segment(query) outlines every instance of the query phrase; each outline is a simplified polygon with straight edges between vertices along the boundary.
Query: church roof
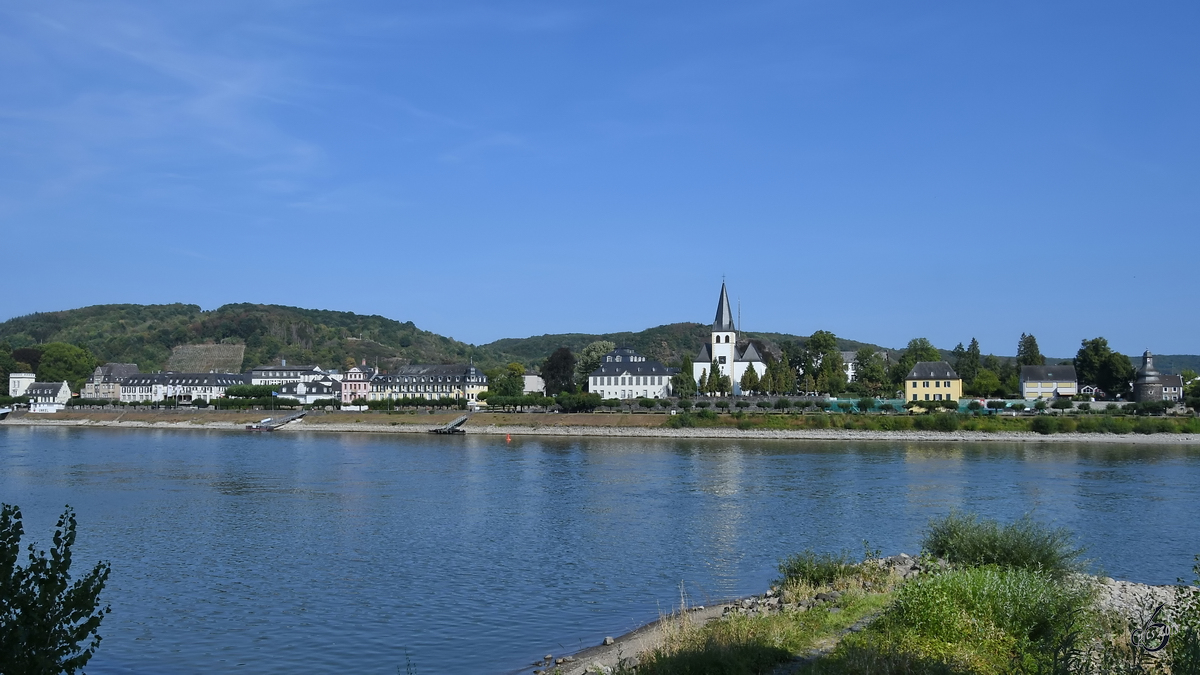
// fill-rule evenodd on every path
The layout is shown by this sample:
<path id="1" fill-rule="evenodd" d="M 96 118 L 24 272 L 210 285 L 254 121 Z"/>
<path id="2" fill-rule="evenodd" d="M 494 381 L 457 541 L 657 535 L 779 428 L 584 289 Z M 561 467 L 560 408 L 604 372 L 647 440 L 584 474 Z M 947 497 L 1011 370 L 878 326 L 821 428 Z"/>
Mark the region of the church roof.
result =
<path id="1" fill-rule="evenodd" d="M 722 285 L 715 318 L 712 330 L 726 332 L 735 330 L 732 313 L 724 281 Z"/>
<path id="2" fill-rule="evenodd" d="M 747 343 L 745 349 L 740 352 L 735 361 L 746 362 L 765 362 L 765 359 L 758 349 L 753 341 Z"/>

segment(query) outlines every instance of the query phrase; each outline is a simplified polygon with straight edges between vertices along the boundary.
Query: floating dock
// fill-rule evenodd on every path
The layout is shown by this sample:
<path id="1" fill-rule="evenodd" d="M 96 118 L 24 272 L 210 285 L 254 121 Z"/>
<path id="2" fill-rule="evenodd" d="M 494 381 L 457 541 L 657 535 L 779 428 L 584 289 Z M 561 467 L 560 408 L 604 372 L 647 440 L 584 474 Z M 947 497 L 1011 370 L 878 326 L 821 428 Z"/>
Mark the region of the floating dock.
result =
<path id="1" fill-rule="evenodd" d="M 430 433 L 441 434 L 460 434 L 465 433 L 465 430 L 461 428 L 470 417 L 466 415 L 463 415 L 444 426 L 433 429 L 430 430 Z"/>

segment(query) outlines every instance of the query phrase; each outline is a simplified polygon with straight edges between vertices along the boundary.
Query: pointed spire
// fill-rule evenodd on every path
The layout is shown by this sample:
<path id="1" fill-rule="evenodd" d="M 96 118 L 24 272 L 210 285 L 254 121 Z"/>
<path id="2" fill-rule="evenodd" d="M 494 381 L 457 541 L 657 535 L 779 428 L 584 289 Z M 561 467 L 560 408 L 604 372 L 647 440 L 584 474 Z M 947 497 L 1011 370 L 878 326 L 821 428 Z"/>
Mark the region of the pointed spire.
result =
<path id="1" fill-rule="evenodd" d="M 735 331 L 732 313 L 724 281 L 723 280 L 715 319 L 713 325 L 714 331 Z"/>

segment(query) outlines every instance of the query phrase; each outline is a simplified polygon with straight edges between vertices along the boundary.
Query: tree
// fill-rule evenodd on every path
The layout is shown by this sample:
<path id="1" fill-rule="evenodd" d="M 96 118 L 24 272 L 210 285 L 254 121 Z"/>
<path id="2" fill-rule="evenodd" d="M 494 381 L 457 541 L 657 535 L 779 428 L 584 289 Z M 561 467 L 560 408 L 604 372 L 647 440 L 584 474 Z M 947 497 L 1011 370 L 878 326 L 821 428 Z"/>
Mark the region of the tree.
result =
<path id="1" fill-rule="evenodd" d="M 671 380 L 673 394 L 680 397 L 692 396 L 696 394 L 697 390 L 697 384 L 693 374 L 694 368 L 693 362 L 691 356 L 684 356 L 682 366 L 680 372 L 673 376 Z"/>
<path id="2" fill-rule="evenodd" d="M 974 381 L 981 367 L 981 355 L 978 341 L 973 337 L 965 350 L 960 342 L 954 350 L 954 371 L 962 378 L 964 387 L 970 387 Z"/>
<path id="3" fill-rule="evenodd" d="M 759 383 L 759 377 L 752 362 L 743 375 L 739 384 L 743 395 L 753 392 L 758 391 Z"/>
<path id="4" fill-rule="evenodd" d="M 862 391 L 872 396 L 877 396 L 883 391 L 887 376 L 886 367 L 882 358 L 873 348 L 863 347 L 856 352 L 855 359 L 855 381 L 859 384 Z"/>
<path id="5" fill-rule="evenodd" d="M 978 372 L 973 383 L 972 388 L 977 394 L 986 398 L 1001 390 L 1002 386 L 999 377 L 992 371 L 987 369 L 983 369 Z"/>
<path id="6" fill-rule="evenodd" d="M 1022 333 L 1019 342 L 1017 351 L 1016 362 L 1016 366 L 1041 366 L 1045 365 L 1045 357 L 1041 354 L 1035 337 L 1031 334 Z"/>
<path id="7" fill-rule="evenodd" d="M 512 362 L 505 367 L 487 371 L 488 383 L 488 389 L 494 396 L 511 397 L 520 397 L 524 392 L 524 382 L 525 368 L 521 363 Z"/>
<path id="8" fill-rule="evenodd" d="M 708 369 L 702 369 L 698 385 L 698 393 L 704 394 L 708 393 L 709 388 L 708 383 Z"/>
<path id="9" fill-rule="evenodd" d="M 64 673 L 72 674 L 86 666 L 100 643 L 99 626 L 109 607 L 100 608 L 99 596 L 109 576 L 110 566 L 102 561 L 80 579 L 72 581 L 70 574 L 71 550 L 76 538 L 76 520 L 69 505 L 58 521 L 49 558 L 45 551 L 37 552 L 30 544 L 27 566 L 18 567 L 20 540 L 24 533 L 21 512 L 17 506 L 2 504 L 0 508 L 0 672 L 7 674 Z"/>
<path id="10" fill-rule="evenodd" d="M 602 357 L 616 348 L 615 343 L 608 341 L 593 341 L 580 350 L 575 367 L 575 380 L 583 385 L 585 391 L 589 390 L 589 376 L 600 367 Z"/>
<path id="11" fill-rule="evenodd" d="M 564 392 L 573 392 L 575 387 L 574 381 L 575 369 L 575 358 L 569 349 L 565 347 L 560 347 L 551 354 L 543 363 L 541 369 L 541 376 L 544 380 L 546 389 L 545 394 L 552 396 Z"/>
<path id="12" fill-rule="evenodd" d="M 901 358 L 891 369 L 891 378 L 894 385 L 901 385 L 908 374 L 918 362 L 941 361 L 941 355 L 928 339 L 922 337 L 910 340 Z"/>
<path id="13" fill-rule="evenodd" d="M 88 377 L 92 375 L 97 364 L 94 356 L 86 349 L 62 342 L 44 344 L 41 349 L 41 357 L 36 374 L 39 382 L 58 382 L 67 381 L 73 391 L 79 391 Z"/>
<path id="14" fill-rule="evenodd" d="M 1128 358 L 1118 352 L 1111 350 L 1105 338 L 1100 337 L 1090 340 L 1084 340 L 1074 360 L 1077 376 L 1082 384 L 1097 386 L 1111 396 L 1122 395 L 1129 390 L 1131 382 L 1136 375 L 1136 371 Z"/>
<path id="15" fill-rule="evenodd" d="M 9 378 L 9 374 L 15 372 L 19 372 L 17 362 L 12 356 L 12 350 L 8 342 L 0 343 L 0 395 L 8 395 Z"/>
<path id="16" fill-rule="evenodd" d="M 720 393 L 723 379 L 718 360 L 714 357 L 711 363 L 711 367 L 707 383 L 707 388 L 705 393 L 714 394 Z"/>
<path id="17" fill-rule="evenodd" d="M 805 344 L 802 356 L 801 370 L 807 374 L 811 374 L 818 390 L 834 395 L 841 393 L 846 388 L 846 378 L 844 364 L 837 343 L 836 336 L 830 331 L 818 330 L 812 334 Z"/>

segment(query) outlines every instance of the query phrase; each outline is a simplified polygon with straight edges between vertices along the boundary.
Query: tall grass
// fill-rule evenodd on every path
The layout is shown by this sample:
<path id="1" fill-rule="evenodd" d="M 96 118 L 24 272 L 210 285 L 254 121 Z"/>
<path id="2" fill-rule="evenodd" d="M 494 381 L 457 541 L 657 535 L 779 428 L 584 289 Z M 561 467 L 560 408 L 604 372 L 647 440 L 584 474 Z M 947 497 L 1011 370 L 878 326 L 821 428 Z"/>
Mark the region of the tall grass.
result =
<path id="1" fill-rule="evenodd" d="M 923 549 L 954 564 L 970 566 L 998 565 L 1004 567 L 1041 571 L 1054 577 L 1061 577 L 1071 572 L 1081 571 L 1086 563 L 1081 559 L 1084 549 L 1075 546 L 1072 534 L 1066 528 L 1054 528 L 1035 521 L 1028 515 L 1008 525 L 1002 525 L 993 519 L 981 520 L 975 514 L 951 513 L 939 520 L 931 521 L 922 542 Z"/>
<path id="2" fill-rule="evenodd" d="M 910 673 L 914 674 L 967 673 L 986 675 L 1026 672 L 1051 672 L 1064 639 L 1077 633 L 1092 599 L 1090 587 L 1080 584 L 1068 584 L 1039 571 L 993 566 L 962 568 L 917 578 L 901 586 L 891 607 L 863 633 L 847 637 L 831 656 L 816 663 L 806 673 Z"/>

